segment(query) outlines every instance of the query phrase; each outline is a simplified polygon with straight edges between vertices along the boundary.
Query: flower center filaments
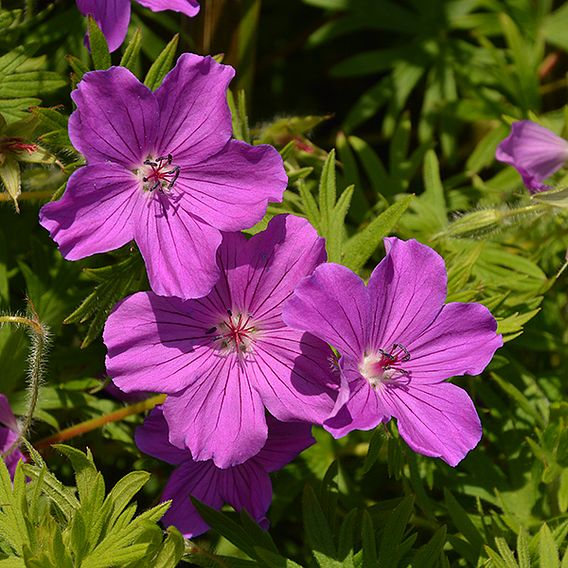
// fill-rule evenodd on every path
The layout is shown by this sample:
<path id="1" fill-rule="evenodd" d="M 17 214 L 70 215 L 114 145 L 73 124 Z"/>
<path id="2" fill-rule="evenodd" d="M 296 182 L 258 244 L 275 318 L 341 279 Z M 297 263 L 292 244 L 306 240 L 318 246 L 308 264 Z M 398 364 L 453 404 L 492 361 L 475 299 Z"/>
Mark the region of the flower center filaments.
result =
<path id="1" fill-rule="evenodd" d="M 157 190 L 164 193 L 169 192 L 173 187 L 180 173 L 180 166 L 173 165 L 173 156 L 170 154 L 154 159 L 150 157 L 144 161 L 143 167 L 139 171 L 142 177 L 143 187 L 145 191 L 153 192 Z"/>
<path id="2" fill-rule="evenodd" d="M 388 352 L 380 348 L 376 354 L 366 355 L 359 367 L 359 371 L 368 381 L 374 390 L 385 384 L 408 384 L 410 377 L 410 373 L 402 367 L 403 363 L 409 361 L 411 357 L 407 349 L 401 343 L 394 343 Z"/>
<path id="3" fill-rule="evenodd" d="M 34 144 L 24 142 L 23 139 L 14 137 L 12 138 L 5 138 L 0 140 L 0 149 L 4 149 L 16 153 L 27 152 L 28 154 L 32 154 L 37 151 L 38 147 Z"/>
<path id="4" fill-rule="evenodd" d="M 245 355 L 251 353 L 257 329 L 253 323 L 250 315 L 243 313 L 234 313 L 230 310 L 227 310 L 227 318 L 217 325 L 209 329 L 206 333 L 212 336 L 215 345 L 222 355 L 228 355 L 234 353 L 241 355 Z"/>

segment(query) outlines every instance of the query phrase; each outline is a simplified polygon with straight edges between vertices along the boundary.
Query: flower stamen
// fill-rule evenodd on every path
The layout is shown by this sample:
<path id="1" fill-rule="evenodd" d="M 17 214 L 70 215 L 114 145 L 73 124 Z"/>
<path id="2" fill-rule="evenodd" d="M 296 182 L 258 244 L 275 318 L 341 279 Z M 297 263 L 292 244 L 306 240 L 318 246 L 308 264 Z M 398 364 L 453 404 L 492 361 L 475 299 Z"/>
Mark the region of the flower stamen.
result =
<path id="1" fill-rule="evenodd" d="M 224 320 L 216 326 L 206 331 L 206 334 L 218 333 L 212 338 L 221 354 L 226 355 L 233 353 L 244 355 L 251 353 L 257 329 L 254 324 L 251 324 L 251 317 L 249 314 L 235 313 L 229 309 L 227 311 L 228 318 Z"/>
<path id="2" fill-rule="evenodd" d="M 171 153 L 166 156 L 162 156 L 155 159 L 149 157 L 143 163 L 142 174 L 143 190 L 151 192 L 157 190 L 163 193 L 169 192 L 174 186 L 180 174 L 180 166 L 174 165 L 172 167 L 173 157 Z"/>
<path id="3" fill-rule="evenodd" d="M 383 349 L 378 349 L 376 354 L 366 355 L 359 367 L 359 371 L 369 382 L 374 390 L 385 384 L 396 385 L 408 384 L 410 380 L 410 372 L 403 368 L 402 364 L 409 361 L 411 356 L 405 346 L 399 343 L 394 343 L 388 351 Z"/>

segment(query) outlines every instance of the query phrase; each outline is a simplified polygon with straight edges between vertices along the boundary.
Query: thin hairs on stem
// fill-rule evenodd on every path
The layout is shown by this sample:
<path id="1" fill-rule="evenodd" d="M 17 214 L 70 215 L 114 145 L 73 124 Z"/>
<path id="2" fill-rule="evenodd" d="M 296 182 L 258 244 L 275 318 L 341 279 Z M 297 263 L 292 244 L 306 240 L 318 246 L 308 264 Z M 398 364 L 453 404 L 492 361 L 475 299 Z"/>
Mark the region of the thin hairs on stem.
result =
<path id="1" fill-rule="evenodd" d="M 28 435 L 32 425 L 45 369 L 45 360 L 50 341 L 50 335 L 47 326 L 41 322 L 32 303 L 28 300 L 28 316 L 14 315 L 0 315 L 0 325 L 9 324 L 25 328 L 30 338 L 30 349 L 28 357 L 28 379 L 27 384 L 28 400 L 26 412 L 20 423 L 18 437 L 16 441 L 0 456 L 3 458 L 12 453 Z"/>

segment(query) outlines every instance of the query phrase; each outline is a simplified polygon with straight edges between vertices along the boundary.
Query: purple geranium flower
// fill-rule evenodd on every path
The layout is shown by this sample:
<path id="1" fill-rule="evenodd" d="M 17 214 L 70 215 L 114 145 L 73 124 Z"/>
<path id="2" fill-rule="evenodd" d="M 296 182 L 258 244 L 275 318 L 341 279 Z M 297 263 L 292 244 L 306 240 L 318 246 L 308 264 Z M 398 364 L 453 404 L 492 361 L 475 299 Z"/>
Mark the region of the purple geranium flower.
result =
<path id="1" fill-rule="evenodd" d="M 221 231 L 236 231 L 252 226 L 264 216 L 268 201 L 280 201 L 288 181 L 280 155 L 269 145 L 252 146 L 232 139 L 231 115 L 226 100 L 227 87 L 234 74 L 233 68 L 219 64 L 209 57 L 184 54 L 156 92 L 149 91 L 128 69 L 119 67 L 87 73 L 71 96 L 78 106 L 69 121 L 69 133 L 74 146 L 85 155 L 88 164 L 71 175 L 63 199 L 46 204 L 40 212 L 40 222 L 49 231 L 65 258 L 73 260 L 120 247 L 134 238 L 145 260 L 152 289 L 159 294 L 195 297 L 206 295 L 218 279 L 215 253 L 221 241 Z"/>
<path id="2" fill-rule="evenodd" d="M 14 445 L 18 439 L 19 435 L 19 429 L 17 421 L 12 411 L 7 398 L 4 394 L 0 394 L 0 424 L 4 425 L 0 427 L 0 455 L 8 452 Z M 21 460 L 25 461 L 25 457 L 18 448 L 14 448 L 9 454 L 4 457 L 4 461 L 12 478 L 16 469 L 17 463 Z"/>
<path id="3" fill-rule="evenodd" d="M 215 287 L 206 298 L 185 301 L 172 297 L 161 297 L 151 293 L 137 293 L 120 303 L 108 319 L 104 332 L 104 340 L 108 349 L 107 368 L 109 375 L 119 388 L 127 392 L 138 390 L 162 392 L 170 395 L 164 404 L 164 414 L 170 426 L 170 441 L 177 446 L 188 446 L 196 460 L 213 459 L 217 466 L 224 468 L 241 463 L 258 453 L 265 443 L 267 434 L 264 407 L 280 421 L 298 420 L 321 423 L 328 417 L 334 405 L 339 382 L 331 367 L 332 352 L 326 344 L 313 336 L 287 327 L 281 319 L 282 306 L 299 281 L 325 260 L 324 242 L 306 220 L 281 214 L 271 220 L 267 229 L 248 240 L 241 233 L 225 233 L 216 258 L 222 275 Z"/>
<path id="4" fill-rule="evenodd" d="M 499 144 L 496 153 L 496 159 L 512 166 L 521 174 L 524 183 L 530 193 L 537 193 L 551 188 L 541 182 L 560 169 L 568 160 L 568 142 L 542 126 L 528 120 L 523 120 L 512 124 L 511 134 Z"/>
<path id="5" fill-rule="evenodd" d="M 244 509 L 265 529 L 268 525 L 266 514 L 272 500 L 272 489 L 269 473 L 280 469 L 315 442 L 310 432 L 311 426 L 305 423 L 282 423 L 270 416 L 267 417 L 268 437 L 265 444 L 259 452 L 244 463 L 225 469 L 217 468 L 213 461 L 195 461 L 188 449 L 182 449 L 171 444 L 168 440 L 168 427 L 161 408 L 157 407 L 136 431 L 135 437 L 137 446 L 145 453 L 176 466 L 163 492 L 162 501 L 172 500 L 171 506 L 161 521 L 167 526 L 174 525 L 187 538 L 193 538 L 209 529 L 188 497 L 193 496 L 212 508 L 219 509 L 226 503 L 230 505 L 237 511 Z"/>
<path id="6" fill-rule="evenodd" d="M 465 374 L 480 374 L 502 343 L 501 336 L 496 334 L 496 322 L 488 310 L 480 304 L 450 303 L 445 305 L 447 278 L 443 259 L 432 249 L 413 240 L 405 241 L 390 237 L 386 242 L 387 256 L 372 273 L 367 288 L 358 276 L 343 266 L 331 264 L 321 266 L 298 286 L 284 308 L 283 319 L 289 326 L 310 332 L 333 345 L 341 354 L 340 369 L 349 386 L 349 401 L 334 412 L 324 425 L 337 438 L 355 429 L 368 430 L 393 417 L 397 418 L 399 433 L 414 451 L 439 458 L 454 466 L 481 440 L 481 426 L 472 401 L 464 390 L 444 381 L 453 376 Z"/>
<path id="7" fill-rule="evenodd" d="M 76 0 L 78 7 L 82 14 L 92 16 L 105 36 L 110 52 L 115 51 L 123 42 L 126 36 L 130 19 L 130 0 Z M 137 0 L 138 3 L 156 12 L 168 10 L 179 12 L 190 17 L 196 16 L 200 8 L 198 0 Z"/>

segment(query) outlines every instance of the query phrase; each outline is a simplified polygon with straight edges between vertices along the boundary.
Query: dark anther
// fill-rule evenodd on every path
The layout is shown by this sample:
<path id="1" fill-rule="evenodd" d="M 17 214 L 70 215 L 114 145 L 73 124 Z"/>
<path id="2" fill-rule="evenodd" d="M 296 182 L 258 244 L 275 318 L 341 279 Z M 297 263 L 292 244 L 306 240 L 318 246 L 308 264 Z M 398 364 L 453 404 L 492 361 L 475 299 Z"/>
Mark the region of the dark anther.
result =
<path id="1" fill-rule="evenodd" d="M 168 164 L 171 165 L 172 161 L 173 161 L 173 157 L 172 154 L 168 154 L 167 159 Z"/>
<path id="2" fill-rule="evenodd" d="M 148 182 L 148 178 L 147 177 L 143 177 L 143 182 Z"/>
<path id="3" fill-rule="evenodd" d="M 396 359 L 394 355 L 383 350 L 384 349 L 380 349 L 378 350 L 381 355 L 382 356 L 387 358 L 392 361 L 393 361 Z"/>
<path id="4" fill-rule="evenodd" d="M 168 172 L 167 173 L 174 176 L 169 183 L 167 187 L 171 189 L 177 180 L 179 176 L 180 172 L 180 166 L 175 166 L 174 169 Z"/>
<path id="5" fill-rule="evenodd" d="M 147 165 L 155 167 L 159 166 L 158 165 L 157 163 L 148 159 L 144 161 L 144 164 Z"/>
<path id="6" fill-rule="evenodd" d="M 395 343 L 394 345 L 393 343 L 393 350 L 397 348 L 403 351 L 404 355 L 401 360 L 401 361 L 405 362 L 409 361 L 411 357 L 409 352 L 403 345 L 399 343 Z"/>
<path id="7" fill-rule="evenodd" d="M 209 335 L 215 332 L 217 328 L 214 326 L 210 328 L 205 332 L 208 336 Z"/>
<path id="8" fill-rule="evenodd" d="M 231 310 L 229 309 L 227 309 L 227 315 L 228 313 L 229 317 L 233 317 L 231 316 L 233 315 Z"/>

